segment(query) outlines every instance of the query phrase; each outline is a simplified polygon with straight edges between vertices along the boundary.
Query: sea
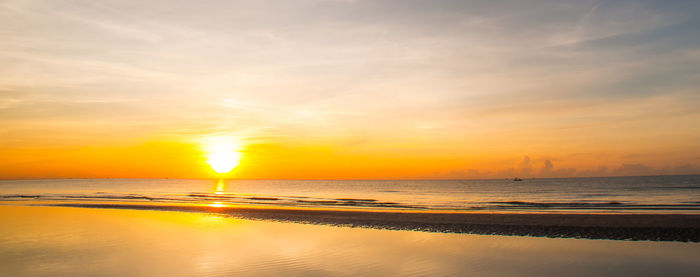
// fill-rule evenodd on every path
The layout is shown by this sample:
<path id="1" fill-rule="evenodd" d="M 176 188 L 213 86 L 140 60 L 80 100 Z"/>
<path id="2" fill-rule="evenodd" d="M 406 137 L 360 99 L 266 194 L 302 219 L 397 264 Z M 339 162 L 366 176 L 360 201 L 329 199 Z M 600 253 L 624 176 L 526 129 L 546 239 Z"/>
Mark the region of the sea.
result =
<path id="1" fill-rule="evenodd" d="M 467 180 L 298 180 L 178 179 L 58 179 L 0 180 L 0 204 L 8 205 L 27 204 L 37 205 L 63 203 L 131 203 L 161 205 L 194 205 L 302 208 L 372 210 L 443 211 L 451 212 L 584 213 L 657 213 L 700 214 L 700 175 L 684 175 L 680 176 L 656 176 L 524 179 L 520 181 L 509 179 Z"/>

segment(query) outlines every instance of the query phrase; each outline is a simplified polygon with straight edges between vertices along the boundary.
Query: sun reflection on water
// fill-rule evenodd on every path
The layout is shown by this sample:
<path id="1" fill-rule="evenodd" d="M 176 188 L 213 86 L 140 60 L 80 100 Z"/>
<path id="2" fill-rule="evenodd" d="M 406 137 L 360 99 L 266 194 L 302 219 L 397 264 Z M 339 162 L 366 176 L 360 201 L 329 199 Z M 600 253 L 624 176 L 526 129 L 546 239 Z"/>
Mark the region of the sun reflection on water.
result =
<path id="1" fill-rule="evenodd" d="M 217 195 L 223 195 L 225 190 L 226 190 L 226 187 L 224 179 L 219 179 L 216 183 L 213 193 Z M 217 208 L 226 207 L 229 206 L 223 202 L 218 201 L 217 202 L 206 204 L 207 205 L 205 206 Z"/>
<path id="2" fill-rule="evenodd" d="M 218 208 L 224 207 L 227 207 L 227 205 L 221 202 L 215 202 L 210 204 L 209 204 L 206 206 Z"/>
<path id="3" fill-rule="evenodd" d="M 225 188 L 225 183 L 223 179 L 219 179 L 216 185 L 216 188 L 214 193 L 219 195 L 224 194 Z"/>

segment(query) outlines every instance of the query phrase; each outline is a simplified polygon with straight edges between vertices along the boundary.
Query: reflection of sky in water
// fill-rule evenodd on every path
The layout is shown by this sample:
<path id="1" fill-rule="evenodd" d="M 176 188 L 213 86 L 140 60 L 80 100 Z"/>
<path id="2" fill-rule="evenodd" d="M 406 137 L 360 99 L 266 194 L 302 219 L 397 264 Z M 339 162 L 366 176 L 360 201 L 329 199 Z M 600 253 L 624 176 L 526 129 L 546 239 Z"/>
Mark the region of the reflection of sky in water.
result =
<path id="1" fill-rule="evenodd" d="M 107 275 L 174 276 L 229 275 L 243 276 L 250 275 L 365 275 L 384 276 L 407 275 L 569 276 L 700 276 L 700 244 L 690 243 L 614 241 L 492 236 L 361 229 L 241 220 L 210 215 L 166 212 L 37 207 L 5 207 L 0 207 L 0 265 L 7 276 L 63 275 L 81 276 Z"/>

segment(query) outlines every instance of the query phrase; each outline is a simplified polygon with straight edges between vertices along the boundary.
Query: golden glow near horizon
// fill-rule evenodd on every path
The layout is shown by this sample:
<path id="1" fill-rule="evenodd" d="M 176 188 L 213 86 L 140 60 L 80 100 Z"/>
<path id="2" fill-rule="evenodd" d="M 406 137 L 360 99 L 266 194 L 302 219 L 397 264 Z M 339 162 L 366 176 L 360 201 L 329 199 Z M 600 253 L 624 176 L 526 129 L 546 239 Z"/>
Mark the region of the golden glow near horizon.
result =
<path id="1" fill-rule="evenodd" d="M 700 59 L 696 30 L 700 29 L 700 5 L 695 2 L 667 6 L 661 1 L 606 1 L 602 2 L 545 0 L 537 5 L 520 1 L 501 3 L 448 0 L 427 4 L 420 1 L 228 1 L 184 2 L 174 5 L 167 1 L 60 1 L 0 0 L 0 178 L 86 178 L 99 177 L 160 178 L 357 179 L 547 177 L 678 174 L 700 173 L 700 83 L 697 77 Z"/>

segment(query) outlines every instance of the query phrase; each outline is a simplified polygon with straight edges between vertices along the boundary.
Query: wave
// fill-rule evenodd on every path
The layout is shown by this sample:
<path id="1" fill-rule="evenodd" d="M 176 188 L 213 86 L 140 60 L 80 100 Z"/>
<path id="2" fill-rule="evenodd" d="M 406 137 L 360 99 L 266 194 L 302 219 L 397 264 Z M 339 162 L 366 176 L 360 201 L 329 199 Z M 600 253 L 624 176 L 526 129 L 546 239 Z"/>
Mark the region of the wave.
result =
<path id="1" fill-rule="evenodd" d="M 612 211 L 700 211 L 700 202 L 690 201 L 675 203 L 641 203 L 617 201 L 613 200 L 585 201 L 522 201 L 518 200 L 469 202 L 435 203 L 430 204 L 394 201 L 386 201 L 370 198 L 323 198 L 303 196 L 283 196 L 211 193 L 165 194 L 122 194 L 99 192 L 88 194 L 14 194 L 0 195 L 0 201 L 33 201 L 82 202 L 120 202 L 201 204 L 270 206 L 293 207 L 338 208 L 369 209 L 432 210 L 476 211 L 491 210 L 501 210 L 505 211 L 514 210 L 530 211 L 535 210 L 589 210 Z"/>
<path id="2" fill-rule="evenodd" d="M 151 196 L 132 194 L 121 195 L 117 194 L 96 193 L 88 195 L 61 194 L 31 195 L 16 194 L 12 195 L 0 195 L 4 201 L 10 200 L 26 200 L 28 199 L 46 201 L 69 201 L 73 202 L 88 201 L 108 201 L 139 202 L 143 201 L 154 202 L 173 202 L 187 204 L 205 204 L 209 201 L 213 201 L 218 204 L 227 204 L 234 205 L 238 204 L 255 205 L 291 206 L 308 207 L 346 207 L 369 208 L 417 209 L 427 209 L 425 207 L 418 205 L 405 204 L 374 199 L 342 198 L 336 198 L 328 199 L 322 198 L 300 197 L 291 196 L 287 197 L 283 196 L 276 197 L 262 196 L 214 194 L 208 193 L 193 193 L 182 195 L 174 195 L 166 197 L 162 196 Z"/>
<path id="3" fill-rule="evenodd" d="M 615 201 L 603 202 L 537 202 L 515 201 L 491 201 L 484 204 L 490 204 L 490 206 L 484 206 L 484 208 L 501 208 L 505 209 L 514 208 L 518 209 L 523 208 L 550 209 L 644 209 L 667 210 L 700 210 L 700 203 L 684 203 L 662 204 L 632 204 Z"/>

